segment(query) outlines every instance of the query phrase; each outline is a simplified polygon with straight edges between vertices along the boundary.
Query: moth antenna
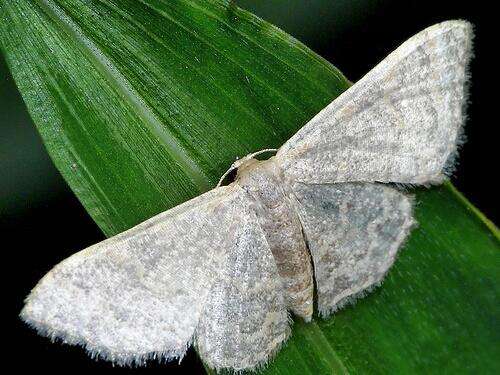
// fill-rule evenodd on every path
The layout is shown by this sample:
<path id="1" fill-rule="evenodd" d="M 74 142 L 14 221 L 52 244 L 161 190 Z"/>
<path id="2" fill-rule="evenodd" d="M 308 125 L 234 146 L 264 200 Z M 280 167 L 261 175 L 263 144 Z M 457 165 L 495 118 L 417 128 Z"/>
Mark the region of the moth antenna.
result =
<path id="1" fill-rule="evenodd" d="M 251 159 L 255 156 L 268 152 L 277 152 L 278 149 L 273 149 L 269 148 L 271 149 L 265 149 L 249 154 L 244 157 L 240 159 L 237 159 L 230 167 L 222 176 L 219 181 L 216 187 L 220 187 L 225 178 L 234 170 L 238 168 L 245 162 Z"/>

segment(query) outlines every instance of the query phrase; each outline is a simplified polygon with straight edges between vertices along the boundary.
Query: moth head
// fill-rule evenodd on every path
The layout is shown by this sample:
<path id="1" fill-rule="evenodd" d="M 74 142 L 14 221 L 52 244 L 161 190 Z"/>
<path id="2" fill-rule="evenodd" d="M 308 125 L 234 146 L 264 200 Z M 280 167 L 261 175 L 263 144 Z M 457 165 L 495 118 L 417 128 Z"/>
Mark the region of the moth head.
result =
<path id="1" fill-rule="evenodd" d="M 236 160 L 224 174 L 219 181 L 217 187 L 221 186 L 221 185 L 224 180 L 233 170 L 237 170 L 237 178 L 240 178 L 243 174 L 251 169 L 257 164 L 261 162 L 253 157 L 263 153 L 272 152 L 276 152 L 278 149 L 265 149 L 263 150 L 249 154 L 242 158 Z"/>
<path id="2" fill-rule="evenodd" d="M 252 157 L 252 155 L 247 155 L 247 156 L 243 158 L 236 161 L 232 166 L 233 169 L 237 169 L 237 176 L 239 176 L 246 171 L 250 169 L 258 163 L 260 161 Z"/>

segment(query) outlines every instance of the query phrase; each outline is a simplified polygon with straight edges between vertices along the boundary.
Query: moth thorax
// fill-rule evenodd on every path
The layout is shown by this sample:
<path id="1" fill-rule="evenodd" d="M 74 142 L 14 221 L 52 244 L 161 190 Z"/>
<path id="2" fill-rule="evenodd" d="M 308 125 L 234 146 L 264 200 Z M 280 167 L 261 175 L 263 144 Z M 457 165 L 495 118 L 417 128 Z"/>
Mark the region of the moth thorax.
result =
<path id="1" fill-rule="evenodd" d="M 270 159 L 262 161 L 254 158 L 246 158 L 241 160 L 237 168 L 237 178 L 242 182 L 248 178 L 256 175 L 263 174 L 273 174 L 273 161 Z"/>

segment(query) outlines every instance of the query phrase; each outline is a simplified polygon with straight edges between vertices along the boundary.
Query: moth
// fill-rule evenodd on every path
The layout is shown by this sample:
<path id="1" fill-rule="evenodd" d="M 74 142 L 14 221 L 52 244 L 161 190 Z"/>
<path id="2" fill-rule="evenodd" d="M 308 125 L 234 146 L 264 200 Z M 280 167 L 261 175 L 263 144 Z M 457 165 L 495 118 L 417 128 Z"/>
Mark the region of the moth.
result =
<path id="1" fill-rule="evenodd" d="M 465 88 L 472 36 L 471 25 L 464 21 L 447 21 L 424 30 L 405 42 L 364 77 L 322 110 L 267 160 L 257 160 L 254 153 L 237 161 L 231 168 L 237 170 L 235 182 L 221 186 L 152 218 L 131 229 L 77 253 L 60 263 L 45 275 L 27 298 L 20 317 L 42 334 L 85 347 L 90 354 L 122 365 L 143 363 L 150 358 L 169 360 L 182 358 L 189 346 L 194 345 L 205 363 L 215 369 L 246 370 L 265 365 L 291 334 L 289 311 L 309 322 L 313 315 L 313 291 L 316 284 L 317 304 L 320 316 L 329 315 L 381 283 L 415 222 L 412 215 L 412 199 L 399 189 L 398 185 L 428 185 L 441 183 L 452 166 L 464 121 Z"/>

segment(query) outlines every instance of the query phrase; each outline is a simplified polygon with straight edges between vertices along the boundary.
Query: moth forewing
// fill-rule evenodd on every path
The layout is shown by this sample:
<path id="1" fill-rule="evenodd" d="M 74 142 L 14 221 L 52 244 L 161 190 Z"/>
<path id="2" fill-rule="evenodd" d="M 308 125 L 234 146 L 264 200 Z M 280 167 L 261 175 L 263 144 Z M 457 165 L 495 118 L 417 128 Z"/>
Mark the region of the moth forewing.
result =
<path id="1" fill-rule="evenodd" d="M 414 184 L 429 184 L 442 182 L 456 152 L 457 143 L 464 121 L 465 86 L 467 79 L 467 66 L 471 55 L 472 41 L 472 29 L 470 24 L 464 21 L 448 21 L 430 27 L 414 36 L 404 43 L 366 75 L 314 117 L 278 150 L 276 158 L 287 181 L 309 183 L 369 182 L 375 181 Z"/>

